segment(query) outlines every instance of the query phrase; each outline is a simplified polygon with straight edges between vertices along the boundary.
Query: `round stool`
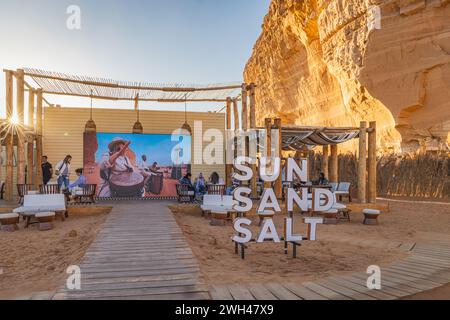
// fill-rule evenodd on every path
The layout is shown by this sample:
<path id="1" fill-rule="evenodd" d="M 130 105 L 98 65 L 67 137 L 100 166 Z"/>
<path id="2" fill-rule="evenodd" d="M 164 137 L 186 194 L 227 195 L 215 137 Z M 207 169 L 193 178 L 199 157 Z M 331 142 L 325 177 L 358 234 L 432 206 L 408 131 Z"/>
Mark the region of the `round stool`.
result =
<path id="1" fill-rule="evenodd" d="M 41 231 L 45 231 L 53 229 L 53 222 L 55 219 L 55 213 L 53 212 L 42 212 L 35 214 L 35 217 L 39 223 L 39 230 Z"/>
<path id="2" fill-rule="evenodd" d="M 364 219 L 363 224 L 368 225 L 377 225 L 379 224 L 378 219 L 381 214 L 381 211 L 372 209 L 365 209 L 362 211 L 364 215 Z"/>
<path id="3" fill-rule="evenodd" d="M 274 211 L 266 210 L 267 211 L 262 211 L 257 213 L 260 220 L 259 225 L 260 226 L 261 226 L 264 220 L 267 219 L 273 219 L 274 215 L 275 217 L 275 213 Z"/>
<path id="4" fill-rule="evenodd" d="M 330 209 L 330 210 L 323 212 L 324 218 L 323 224 L 337 224 L 338 222 L 338 210 L 336 209 Z"/>
<path id="5" fill-rule="evenodd" d="M 18 230 L 19 216 L 18 214 L 14 213 L 10 213 L 6 214 L 0 214 L 0 221 L 1 229 L 2 231 L 11 232 Z"/>

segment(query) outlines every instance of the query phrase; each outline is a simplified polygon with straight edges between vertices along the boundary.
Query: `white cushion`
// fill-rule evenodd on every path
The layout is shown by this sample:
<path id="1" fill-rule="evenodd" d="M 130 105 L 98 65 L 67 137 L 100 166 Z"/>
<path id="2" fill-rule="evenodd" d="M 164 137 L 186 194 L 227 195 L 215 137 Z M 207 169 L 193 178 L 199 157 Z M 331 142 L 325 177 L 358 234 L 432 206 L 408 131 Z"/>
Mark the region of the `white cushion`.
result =
<path id="1" fill-rule="evenodd" d="M 63 206 L 65 209 L 65 196 L 62 194 L 41 194 L 37 195 L 25 195 L 24 198 L 24 202 L 23 206 L 27 207 L 31 207 L 52 206 Z M 46 210 L 49 211 L 51 210 Z"/>
<path id="2" fill-rule="evenodd" d="M 0 214 L 0 220 L 5 219 L 19 218 L 18 217 L 20 216 L 16 213 L 9 213 L 5 214 Z"/>
<path id="3" fill-rule="evenodd" d="M 331 209 L 327 211 L 324 211 L 324 213 L 337 214 L 338 212 L 339 211 L 335 209 Z"/>
<path id="4" fill-rule="evenodd" d="M 204 205 L 215 206 L 221 206 L 222 204 L 222 196 L 220 195 L 204 195 L 203 198 L 203 203 Z"/>
<path id="5" fill-rule="evenodd" d="M 365 214 L 380 215 L 381 213 L 381 211 L 380 210 L 370 209 L 364 209 L 363 212 Z"/>
<path id="6" fill-rule="evenodd" d="M 335 203 L 335 206 L 334 204 L 333 209 L 340 210 L 346 209 L 347 207 L 346 205 L 339 203 Z"/>
<path id="7" fill-rule="evenodd" d="M 187 194 L 188 196 L 192 196 L 196 194 L 195 193 L 194 191 L 188 191 Z"/>
<path id="8" fill-rule="evenodd" d="M 347 191 L 335 191 L 334 194 L 339 195 L 346 195 L 350 193 Z"/>
<path id="9" fill-rule="evenodd" d="M 261 211 L 257 213 L 258 215 L 265 216 L 271 216 L 275 215 L 275 212 L 274 211 L 266 210 L 265 211 Z"/>
<path id="10" fill-rule="evenodd" d="M 40 218 L 53 217 L 55 216 L 55 212 L 40 212 L 35 215 L 36 218 Z"/>
<path id="11" fill-rule="evenodd" d="M 235 203 L 233 196 L 223 196 L 222 199 L 222 205 L 228 207 L 233 207 Z"/>
<path id="12" fill-rule="evenodd" d="M 40 206 L 25 206 L 14 209 L 14 213 L 24 214 L 26 213 L 30 213 L 49 212 L 61 211 L 65 211 L 66 209 L 65 204 L 64 206 L 54 205 L 45 205 Z"/>

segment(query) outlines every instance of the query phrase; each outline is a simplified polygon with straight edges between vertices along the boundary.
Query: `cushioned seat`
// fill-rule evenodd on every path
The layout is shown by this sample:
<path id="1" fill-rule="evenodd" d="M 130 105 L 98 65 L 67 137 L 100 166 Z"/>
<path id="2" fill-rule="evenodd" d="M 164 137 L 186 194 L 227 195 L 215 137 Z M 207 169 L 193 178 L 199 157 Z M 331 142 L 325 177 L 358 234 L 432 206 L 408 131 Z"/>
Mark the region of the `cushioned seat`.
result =
<path id="1" fill-rule="evenodd" d="M 380 210 L 370 209 L 364 209 L 363 212 L 365 214 L 376 215 L 380 215 L 381 213 L 381 211 Z"/>
<path id="2" fill-rule="evenodd" d="M 35 215 L 35 216 L 37 219 L 42 218 L 55 217 L 55 213 L 53 212 L 40 212 L 36 214 Z"/>
<path id="3" fill-rule="evenodd" d="M 0 221 L 3 220 L 10 219 L 19 218 L 19 215 L 16 213 L 9 213 L 5 214 L 0 214 Z"/>

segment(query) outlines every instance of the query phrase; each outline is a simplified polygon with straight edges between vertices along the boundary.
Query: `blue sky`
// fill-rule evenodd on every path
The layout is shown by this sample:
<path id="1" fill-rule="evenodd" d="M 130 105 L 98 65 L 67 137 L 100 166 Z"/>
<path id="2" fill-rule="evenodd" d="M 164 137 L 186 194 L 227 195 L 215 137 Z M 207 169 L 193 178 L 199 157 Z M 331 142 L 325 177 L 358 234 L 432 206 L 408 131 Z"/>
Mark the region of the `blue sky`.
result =
<path id="1" fill-rule="evenodd" d="M 173 164 L 171 155 L 174 148 L 181 145 L 183 150 L 188 150 L 188 153 L 180 155 L 183 163 L 190 164 L 191 160 L 191 156 L 190 152 L 191 148 L 191 136 L 180 136 L 180 140 L 176 141 L 172 141 L 172 135 L 144 134 L 109 133 L 97 133 L 98 143 L 98 150 L 96 154 L 96 160 L 99 161 L 101 159 L 102 155 L 108 152 L 108 145 L 114 138 L 119 137 L 126 140 L 131 141 L 130 148 L 136 155 L 137 159 L 137 164 L 139 165 L 142 155 L 147 155 L 147 164 L 151 164 L 156 161 L 161 166 L 169 166 Z"/>
<path id="2" fill-rule="evenodd" d="M 146 81 L 157 83 L 182 83 L 195 84 L 241 81 L 243 69 L 251 54 L 252 48 L 260 33 L 263 19 L 268 10 L 270 0 L 146 0 L 19 0 L 0 0 L 0 68 L 34 67 L 66 73 L 97 76 L 119 80 Z M 67 7 L 74 4 L 81 7 L 81 30 L 72 31 L 66 28 Z M 76 105 L 90 105 L 86 99 L 74 99 L 68 102 L 52 96 L 49 102 Z M 0 84 L 0 103 L 4 109 L 4 77 L 2 73 Z M 108 107 L 111 102 L 97 102 L 96 107 Z M 213 110 L 218 110 L 221 106 L 207 106 Z M 131 107 L 126 104 L 122 107 Z"/>

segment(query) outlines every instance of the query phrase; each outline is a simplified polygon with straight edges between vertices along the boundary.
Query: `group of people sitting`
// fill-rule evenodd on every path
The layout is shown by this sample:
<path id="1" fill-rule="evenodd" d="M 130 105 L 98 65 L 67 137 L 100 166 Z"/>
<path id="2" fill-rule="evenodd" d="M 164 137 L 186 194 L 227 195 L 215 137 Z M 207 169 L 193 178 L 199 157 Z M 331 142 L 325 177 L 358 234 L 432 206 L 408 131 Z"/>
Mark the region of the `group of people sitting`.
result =
<path id="1" fill-rule="evenodd" d="M 213 172 L 207 181 L 202 172 L 198 176 L 192 184 L 192 173 L 187 173 L 180 181 L 180 185 L 187 185 L 190 191 L 194 191 L 198 195 L 205 195 L 208 191 L 208 187 L 212 185 L 225 185 L 225 182 L 220 176 L 217 172 Z"/>

